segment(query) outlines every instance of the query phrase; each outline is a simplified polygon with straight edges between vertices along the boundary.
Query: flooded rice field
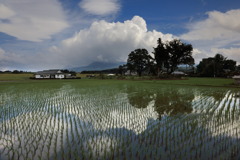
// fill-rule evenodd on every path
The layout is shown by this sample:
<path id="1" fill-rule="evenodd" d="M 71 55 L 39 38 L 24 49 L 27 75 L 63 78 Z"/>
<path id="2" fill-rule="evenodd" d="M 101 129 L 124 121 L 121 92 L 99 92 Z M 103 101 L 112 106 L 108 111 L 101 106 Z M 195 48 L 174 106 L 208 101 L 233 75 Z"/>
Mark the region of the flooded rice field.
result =
<path id="1" fill-rule="evenodd" d="M 31 86 L 11 85 L 2 87 L 0 91 L 0 160 L 16 159 L 23 160 L 30 159 L 49 160 L 62 159 L 78 159 L 82 160 L 97 159 L 143 159 L 200 159 L 204 160 L 211 159 L 240 159 L 240 99 L 238 90 L 226 88 L 193 87 L 181 86 L 173 86 L 154 84 L 145 84 L 141 83 L 135 84 L 101 85 L 93 87 L 84 87 L 68 82 L 54 87 L 42 86 Z"/>

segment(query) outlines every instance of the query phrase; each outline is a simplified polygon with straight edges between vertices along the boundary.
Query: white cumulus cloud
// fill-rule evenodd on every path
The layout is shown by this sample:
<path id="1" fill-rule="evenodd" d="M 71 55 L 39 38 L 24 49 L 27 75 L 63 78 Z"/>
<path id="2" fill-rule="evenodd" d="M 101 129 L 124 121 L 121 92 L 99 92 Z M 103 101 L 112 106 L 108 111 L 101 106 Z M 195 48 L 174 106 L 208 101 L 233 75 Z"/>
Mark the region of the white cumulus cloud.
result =
<path id="1" fill-rule="evenodd" d="M 11 17 L 15 15 L 15 12 L 3 4 L 0 4 L 0 19 L 6 19 Z"/>
<path id="2" fill-rule="evenodd" d="M 126 62 L 129 53 L 134 50 L 138 48 L 146 48 L 150 53 L 153 51 L 153 47 L 156 47 L 158 38 L 162 38 L 165 42 L 173 39 L 173 35 L 169 34 L 164 34 L 160 32 L 154 31 L 148 31 L 146 23 L 144 19 L 138 16 L 136 16 L 129 20 L 122 22 L 118 22 L 110 23 L 103 20 L 94 22 L 90 27 L 85 29 L 81 30 L 72 37 L 63 41 L 60 47 L 55 47 L 57 46 L 52 47 L 50 52 L 55 55 L 54 59 L 58 59 L 59 62 L 64 66 L 72 65 L 72 67 L 76 66 L 80 66 L 87 65 L 91 63 L 96 61 L 109 62 Z"/>
<path id="3" fill-rule="evenodd" d="M 227 59 L 232 59 L 238 62 L 239 65 L 240 63 L 240 48 L 236 48 L 230 47 L 232 48 L 213 48 L 211 49 L 213 53 L 219 53 L 227 57 L 229 58 Z"/>
<path id="4" fill-rule="evenodd" d="M 120 5 L 118 0 L 83 0 L 79 3 L 79 7 L 83 9 L 86 12 L 90 14 L 101 16 L 105 16 L 110 14 L 114 14 L 118 12 L 120 9 Z"/>
<path id="5" fill-rule="evenodd" d="M 189 26 L 190 32 L 186 33 L 181 36 L 183 39 L 192 40 L 212 40 L 229 38 L 233 38 L 240 35 L 240 23 L 239 19 L 240 15 L 240 10 L 231 10 L 225 13 L 224 13 L 216 11 L 208 12 L 208 18 L 205 20 L 194 23 L 190 25 Z"/>
<path id="6" fill-rule="evenodd" d="M 0 70 L 2 71 L 7 70 L 11 70 L 15 69 L 19 67 L 23 67 L 23 66 L 26 61 L 25 61 L 23 56 L 15 53 L 9 53 L 4 50 L 1 47 L 0 49 Z"/>
<path id="7" fill-rule="evenodd" d="M 212 11 L 207 13 L 208 17 L 204 20 L 199 21 L 188 25 L 189 32 L 186 33 L 180 36 L 181 39 L 187 40 L 194 44 L 194 46 L 198 48 L 200 50 L 204 51 L 203 55 L 204 54 L 208 56 L 213 56 L 217 53 L 220 53 L 226 56 L 230 59 L 234 59 L 238 61 L 238 63 L 240 63 L 240 59 L 236 57 L 240 57 L 240 53 L 235 50 L 240 50 L 240 48 L 236 48 L 240 42 L 240 23 L 239 19 L 240 15 L 240 9 L 235 9 L 237 10 L 231 10 L 226 12 Z M 235 46 L 235 48 L 229 48 L 233 46 Z"/>
<path id="8" fill-rule="evenodd" d="M 68 27 L 68 23 L 65 16 L 64 12 L 59 1 L 55 0 L 10 0 L 4 1 L 6 0 L 0 0 L 0 31 L 17 38 L 20 40 L 36 41 L 36 42 L 51 38 L 52 35 L 57 33 Z"/>
<path id="9" fill-rule="evenodd" d="M 90 64 L 97 61 L 114 63 L 121 62 L 126 62 L 129 53 L 134 50 L 138 48 L 146 48 L 150 54 L 153 50 L 153 47 L 156 47 L 158 38 L 162 38 L 164 42 L 165 41 L 169 41 L 173 39 L 173 35 L 169 34 L 164 34 L 155 30 L 151 31 L 148 30 L 145 20 L 138 16 L 134 16 L 131 20 L 127 20 L 123 22 L 113 22 L 111 23 L 103 20 L 92 23 L 88 28 L 83 29 L 76 33 L 71 37 L 62 41 L 61 43 L 48 49 L 48 51 L 35 53 L 34 54 L 26 53 L 16 54 L 5 52 L 0 50 L 0 56 L 2 67 L 7 66 L 12 66 L 8 69 L 10 69 L 14 67 L 18 69 L 22 68 L 27 71 L 27 68 L 31 68 L 31 70 L 39 70 L 53 68 L 67 68 L 83 66 Z"/>

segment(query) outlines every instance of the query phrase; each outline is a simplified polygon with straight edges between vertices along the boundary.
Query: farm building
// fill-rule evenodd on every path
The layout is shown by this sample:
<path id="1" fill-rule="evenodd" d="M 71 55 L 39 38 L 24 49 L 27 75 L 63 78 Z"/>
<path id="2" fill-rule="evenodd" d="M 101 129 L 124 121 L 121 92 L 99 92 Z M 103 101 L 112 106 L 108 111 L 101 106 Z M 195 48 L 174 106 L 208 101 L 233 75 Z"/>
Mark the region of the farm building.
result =
<path id="1" fill-rule="evenodd" d="M 234 76 L 233 77 L 234 81 L 235 79 L 235 84 L 240 85 L 240 75 L 236 75 Z"/>
<path id="2" fill-rule="evenodd" d="M 69 73 L 64 73 L 60 70 L 44 70 L 42 71 L 36 72 L 35 74 L 35 78 L 38 79 L 57 79 L 70 78 L 74 78 L 74 76 L 73 76 Z"/>
<path id="3" fill-rule="evenodd" d="M 137 74 L 137 72 L 133 71 L 132 72 L 129 70 L 128 70 L 123 74 L 128 76 L 131 75 L 136 76 Z"/>
<path id="4" fill-rule="evenodd" d="M 175 75 L 182 75 L 182 76 L 187 74 L 183 73 L 185 72 L 177 71 L 175 71 L 170 74 Z"/>

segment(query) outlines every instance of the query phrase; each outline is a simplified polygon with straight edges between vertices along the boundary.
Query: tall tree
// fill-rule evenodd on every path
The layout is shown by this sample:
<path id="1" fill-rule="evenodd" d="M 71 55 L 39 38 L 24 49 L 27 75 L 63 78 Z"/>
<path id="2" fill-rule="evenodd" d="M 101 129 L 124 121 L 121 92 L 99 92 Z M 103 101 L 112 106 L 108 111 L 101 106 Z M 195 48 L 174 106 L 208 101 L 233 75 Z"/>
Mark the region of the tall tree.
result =
<path id="1" fill-rule="evenodd" d="M 240 65 L 236 66 L 236 70 L 239 74 L 240 72 Z"/>
<path id="2" fill-rule="evenodd" d="M 236 69 L 236 61 L 228 59 L 222 55 L 221 54 L 217 54 L 213 57 L 211 57 L 202 59 L 197 67 L 197 71 L 200 76 L 211 77 L 220 77 L 227 76 L 226 70 L 233 71 L 237 70 Z"/>
<path id="3" fill-rule="evenodd" d="M 215 76 L 221 76 L 221 74 L 223 71 L 224 67 L 223 67 L 226 60 L 226 56 L 225 58 L 224 56 L 220 54 L 216 54 L 214 58 L 214 62 L 213 60 L 214 64 L 214 72 Z"/>
<path id="4" fill-rule="evenodd" d="M 223 68 L 226 69 L 230 69 L 228 70 L 235 71 L 237 69 L 236 65 L 236 61 L 230 59 L 226 59 L 228 60 L 225 60 Z"/>
<path id="5" fill-rule="evenodd" d="M 118 74 L 123 75 L 124 75 L 124 74 L 127 70 L 127 65 L 120 65 L 118 68 L 118 72 L 117 70 Z"/>
<path id="6" fill-rule="evenodd" d="M 157 64 L 158 70 L 159 71 L 161 71 L 163 67 L 166 68 L 168 73 L 172 73 L 177 67 L 178 65 L 183 64 L 193 65 L 194 64 L 194 60 L 192 56 L 192 51 L 193 49 L 191 44 L 186 44 L 177 39 L 175 39 L 167 43 L 163 43 L 161 39 L 159 37 L 158 41 L 158 45 L 154 50 L 153 54 L 155 55 L 155 60 Z"/>
<path id="7" fill-rule="evenodd" d="M 146 49 L 137 49 L 133 51 L 128 55 L 127 65 L 129 70 L 133 70 L 137 72 L 139 76 L 141 76 L 143 71 L 147 69 L 151 63 L 152 59 L 152 57 L 151 57 Z"/>
<path id="8" fill-rule="evenodd" d="M 174 39 L 167 44 L 166 48 L 169 55 L 168 65 L 170 69 L 170 73 L 174 72 L 178 65 L 183 64 L 194 64 L 194 60 L 192 56 L 192 52 L 193 48 L 191 44 L 186 44 L 177 39 Z"/>
<path id="9" fill-rule="evenodd" d="M 159 75 L 162 70 L 164 66 L 166 67 L 169 58 L 169 54 L 166 49 L 166 46 L 162 41 L 160 37 L 157 42 L 158 44 L 158 45 L 155 49 L 154 47 L 154 51 L 153 53 L 155 58 L 157 69 L 158 77 Z"/>
<path id="10" fill-rule="evenodd" d="M 197 67 L 197 72 L 200 76 L 211 77 L 215 77 L 215 69 L 214 58 L 212 57 L 208 57 L 210 58 L 206 58 L 202 59 L 202 60 Z"/>

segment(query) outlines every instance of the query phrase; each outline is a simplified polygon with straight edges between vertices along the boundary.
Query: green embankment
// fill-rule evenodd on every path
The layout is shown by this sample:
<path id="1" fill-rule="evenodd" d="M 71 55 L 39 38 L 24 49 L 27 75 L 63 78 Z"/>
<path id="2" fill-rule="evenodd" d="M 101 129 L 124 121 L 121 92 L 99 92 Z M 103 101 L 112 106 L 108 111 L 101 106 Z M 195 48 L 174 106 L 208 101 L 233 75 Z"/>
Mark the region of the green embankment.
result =
<path id="1" fill-rule="evenodd" d="M 177 85 L 181 85 L 202 86 L 207 86 L 226 87 L 238 87 L 233 85 L 234 84 L 234 80 L 233 79 L 219 78 L 188 78 L 180 80 L 125 80 L 109 79 L 105 80 L 95 79 L 89 79 L 63 80 L 32 80 L 28 78 L 33 77 L 33 74 L 29 73 L 25 73 L 27 74 L 0 74 L 0 81 L 2 84 L 10 82 L 11 83 L 16 82 L 39 83 L 48 83 L 69 82 L 77 83 L 81 82 L 83 86 L 84 85 L 95 85 L 120 83 L 147 83 L 160 84 Z M 79 75 L 83 78 L 85 78 L 85 75 Z"/>
<path id="2" fill-rule="evenodd" d="M 33 74 L 29 73 L 19 74 L 5 73 L 4 74 L 0 74 L 0 81 L 24 81 L 29 80 L 30 77 L 33 77 Z"/>

